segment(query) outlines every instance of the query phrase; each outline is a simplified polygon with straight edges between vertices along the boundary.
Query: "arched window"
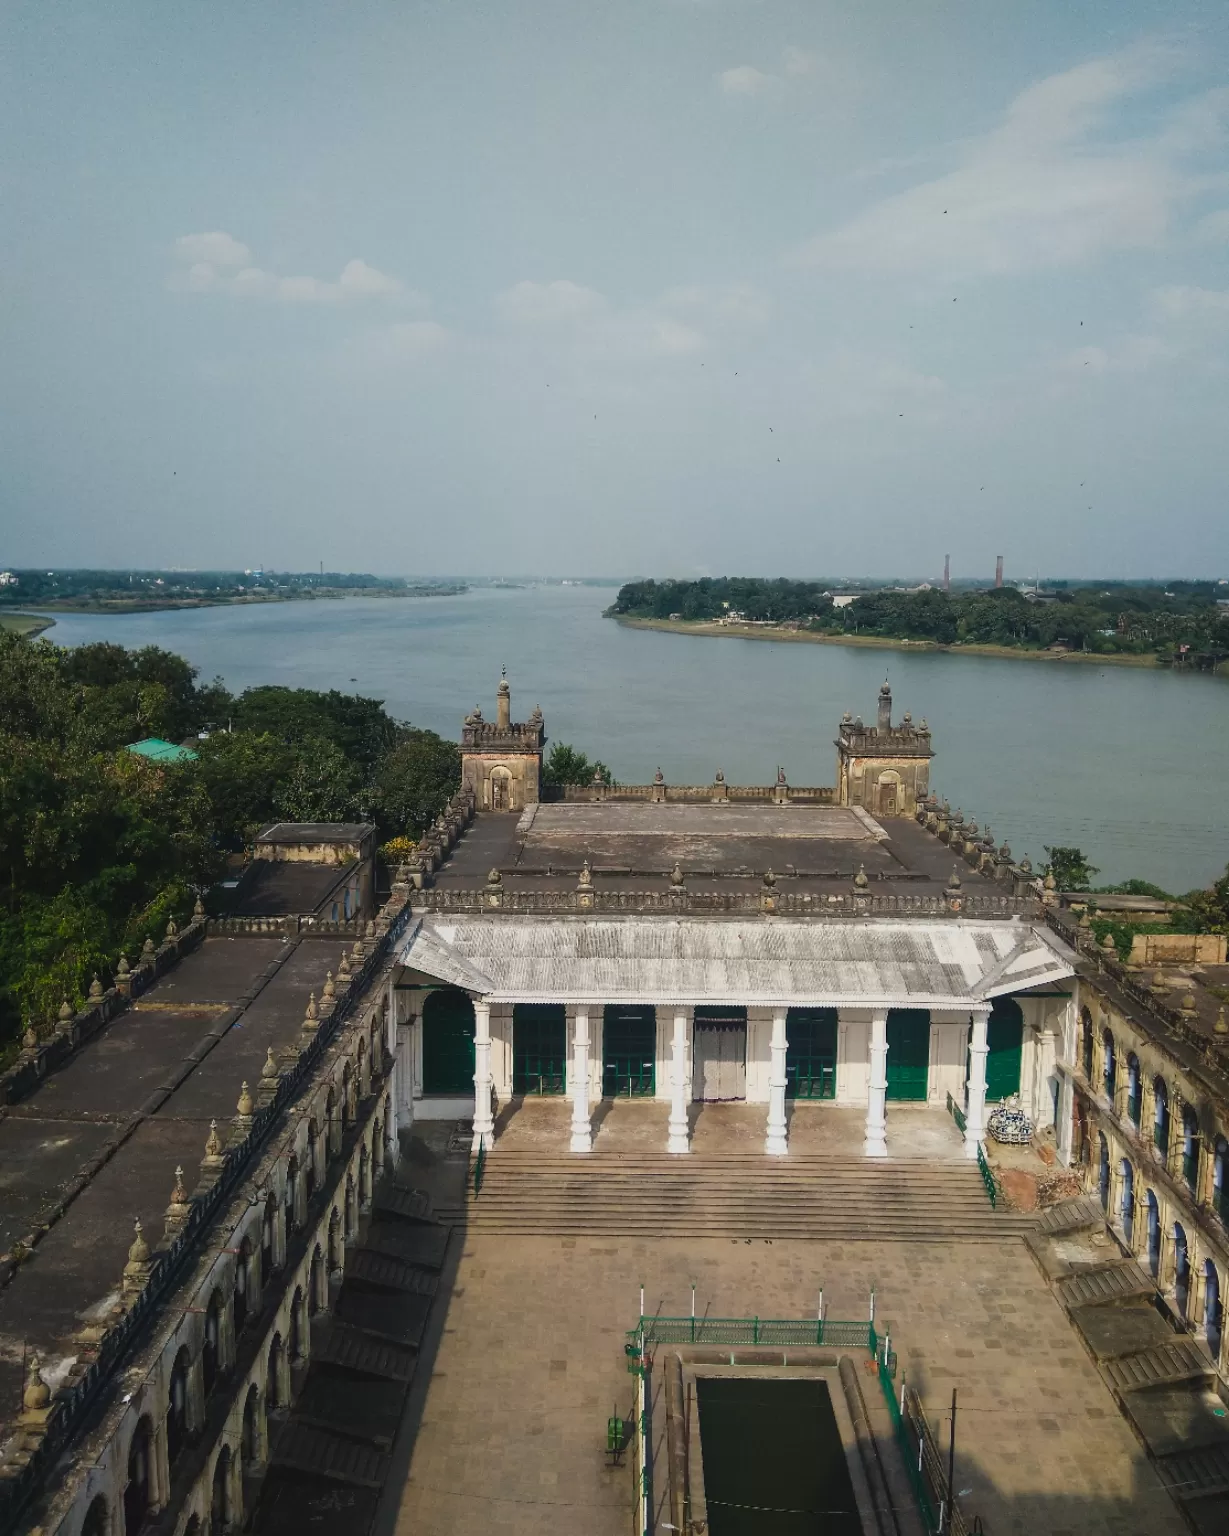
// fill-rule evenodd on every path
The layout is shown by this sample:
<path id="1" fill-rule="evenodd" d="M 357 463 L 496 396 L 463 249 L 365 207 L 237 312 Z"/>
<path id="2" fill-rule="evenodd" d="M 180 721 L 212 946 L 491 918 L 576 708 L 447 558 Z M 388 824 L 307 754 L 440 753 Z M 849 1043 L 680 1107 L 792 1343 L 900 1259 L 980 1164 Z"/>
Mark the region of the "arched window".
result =
<path id="1" fill-rule="evenodd" d="M 183 1536 L 200 1536 L 201 1529 L 200 1516 L 193 1514 L 184 1529 Z"/>
<path id="2" fill-rule="evenodd" d="M 232 1304 L 235 1337 L 241 1333 L 249 1314 L 249 1290 L 251 1281 L 250 1266 L 250 1256 L 251 1250 L 249 1241 L 246 1237 L 242 1240 L 236 1259 L 236 1268 Z"/>
<path id="3" fill-rule="evenodd" d="M 277 1410 L 282 1404 L 281 1377 L 284 1349 L 281 1333 L 275 1333 L 268 1354 L 266 1372 L 265 1401 L 269 1411 Z"/>
<path id="4" fill-rule="evenodd" d="M 1214 1145 L 1213 1164 L 1213 1180 L 1212 1201 L 1214 1209 L 1222 1221 L 1229 1226 L 1229 1145 L 1223 1137 L 1218 1137 Z"/>
<path id="5" fill-rule="evenodd" d="M 348 1241 L 355 1236 L 357 1225 L 356 1194 L 353 1176 L 347 1175 L 343 1205 L 344 1213 L 344 1238 Z"/>
<path id="6" fill-rule="evenodd" d="M 241 1435 L 241 1459 L 244 1472 L 253 1470 L 262 1459 L 262 1450 L 259 1418 L 260 1404 L 258 1387 L 254 1384 L 249 1387 L 244 1406 Z"/>
<path id="7" fill-rule="evenodd" d="M 298 1228 L 298 1222 L 296 1206 L 299 1175 L 298 1159 L 292 1155 L 288 1162 L 284 1198 L 284 1219 L 287 1238 Z"/>
<path id="8" fill-rule="evenodd" d="M 343 1134 L 348 1129 L 352 1119 L 352 1111 L 351 1098 L 353 1086 L 353 1075 L 348 1061 L 343 1068 L 340 1110 L 341 1129 Z"/>
<path id="9" fill-rule="evenodd" d="M 124 1493 L 125 1536 L 134 1536 L 141 1528 L 149 1512 L 152 1503 L 153 1453 L 153 1426 L 149 1416 L 140 1418 L 130 1442 L 127 1466 L 127 1480 Z"/>
<path id="10" fill-rule="evenodd" d="M 81 1536 L 110 1536 L 110 1518 L 106 1498 L 102 1495 L 98 1495 L 92 1501 L 88 1508 L 81 1530 Z"/>
<path id="11" fill-rule="evenodd" d="M 189 1349 L 185 1345 L 177 1352 L 170 1376 L 167 1421 L 168 1460 L 173 1464 L 186 1443 L 188 1436 L 188 1381 L 190 1366 Z"/>
<path id="12" fill-rule="evenodd" d="M 230 1449 L 223 1446 L 215 1461 L 212 1483 L 212 1493 L 209 1524 L 210 1536 L 223 1536 L 231 1524 L 230 1495 Z"/>
<path id="13" fill-rule="evenodd" d="M 326 1157 L 330 1162 L 340 1149 L 341 1136 L 336 1093 L 331 1085 L 326 1096 L 325 1111 L 326 1137 L 325 1145 Z"/>
<path id="14" fill-rule="evenodd" d="M 357 1045 L 357 1063 L 356 1074 L 359 1096 L 365 1096 L 367 1089 L 367 1055 L 365 1039 L 360 1038 Z"/>
<path id="15" fill-rule="evenodd" d="M 335 1208 L 331 1213 L 327 1233 L 327 1271 L 330 1276 L 341 1267 L 341 1219 L 338 1212 Z"/>
<path id="16" fill-rule="evenodd" d="M 360 1208 L 366 1208 L 370 1198 L 370 1162 L 367 1149 L 365 1145 L 360 1149 L 358 1187 L 358 1197 Z"/>
<path id="17" fill-rule="evenodd" d="M 1108 1211 L 1110 1180 L 1110 1162 L 1107 1138 L 1103 1133 L 1098 1133 L 1099 1164 L 1098 1169 L 1098 1189 L 1100 1202 L 1103 1209 Z"/>
<path id="18" fill-rule="evenodd" d="M 316 1190 L 320 1158 L 319 1139 L 319 1132 L 314 1116 L 308 1121 L 308 1145 L 305 1172 L 305 1184 L 306 1198 L 310 1201 Z"/>
<path id="19" fill-rule="evenodd" d="M 210 1393 L 218 1377 L 221 1365 L 221 1320 L 222 1300 L 220 1292 L 215 1289 L 208 1304 L 205 1317 L 202 1353 L 203 1385 L 206 1396 Z"/>
<path id="20" fill-rule="evenodd" d="M 1223 1323 L 1223 1309 L 1221 1299 L 1219 1273 L 1212 1259 L 1206 1259 L 1204 1267 L 1205 1282 L 1203 1325 L 1213 1362 L 1219 1360 Z"/>
<path id="21" fill-rule="evenodd" d="M 1197 1191 L 1200 1147 L 1198 1116 L 1193 1106 L 1188 1104 L 1183 1107 L 1182 1117 L 1183 1133 L 1183 1176 L 1189 1188 L 1193 1191 Z"/>
<path id="22" fill-rule="evenodd" d="M 1146 1197 L 1147 1227 L 1147 1254 L 1149 1271 L 1154 1278 L 1159 1278 L 1161 1239 L 1161 1232 L 1159 1206 L 1155 1194 L 1152 1190 L 1148 1190 Z"/>
<path id="23" fill-rule="evenodd" d="M 1134 1191 L 1134 1169 L 1129 1159 L 1123 1158 L 1120 1164 L 1120 1173 L 1121 1191 L 1119 1209 L 1121 1225 L 1129 1247 L 1133 1245 L 1133 1231 L 1135 1202 Z"/>
<path id="24" fill-rule="evenodd" d="M 1129 1053 L 1127 1060 L 1127 1117 L 1138 1132 L 1140 1126 L 1142 1107 L 1141 1074 L 1139 1061 L 1134 1053 Z"/>
<path id="25" fill-rule="evenodd" d="M 1094 1036 L 1094 1028 L 1091 1014 L 1088 1009 L 1081 1009 L 1082 1036 L 1082 1060 L 1084 1075 L 1090 1082 L 1093 1075 Z"/>
<path id="26" fill-rule="evenodd" d="M 1190 1278 L 1191 1274 L 1189 1250 L 1186 1233 L 1181 1223 L 1175 1223 L 1173 1230 L 1174 1252 L 1174 1292 L 1178 1313 L 1185 1320 L 1189 1300 Z"/>
<path id="27" fill-rule="evenodd" d="M 321 1250 L 317 1245 L 310 1264 L 307 1303 L 309 1317 L 317 1314 L 321 1307 L 323 1287 L 323 1256 Z"/>
<path id="28" fill-rule="evenodd" d="M 1107 1028 L 1103 1033 L 1103 1083 L 1105 1095 L 1112 1104 L 1114 1100 L 1116 1086 L 1117 1062 L 1113 1033 Z"/>
<path id="29" fill-rule="evenodd" d="M 262 1288 L 275 1268 L 276 1220 L 277 1208 L 276 1197 L 271 1193 L 266 1200 L 262 1219 L 261 1240 L 261 1274 Z"/>
<path id="30" fill-rule="evenodd" d="M 374 1120 L 372 1136 L 372 1176 L 373 1184 L 383 1170 L 385 1161 L 385 1148 L 383 1134 L 383 1120 L 378 1117 Z"/>
<path id="31" fill-rule="evenodd" d="M 290 1362 L 295 1363 L 301 1358 L 302 1348 L 304 1298 L 301 1286 L 295 1290 L 288 1321 L 287 1354 Z"/>
<path id="32" fill-rule="evenodd" d="M 1155 1103 L 1153 1136 L 1154 1144 L 1164 1157 L 1168 1154 L 1170 1128 L 1170 1116 L 1167 1086 L 1163 1078 L 1158 1076 L 1154 1082 Z"/>

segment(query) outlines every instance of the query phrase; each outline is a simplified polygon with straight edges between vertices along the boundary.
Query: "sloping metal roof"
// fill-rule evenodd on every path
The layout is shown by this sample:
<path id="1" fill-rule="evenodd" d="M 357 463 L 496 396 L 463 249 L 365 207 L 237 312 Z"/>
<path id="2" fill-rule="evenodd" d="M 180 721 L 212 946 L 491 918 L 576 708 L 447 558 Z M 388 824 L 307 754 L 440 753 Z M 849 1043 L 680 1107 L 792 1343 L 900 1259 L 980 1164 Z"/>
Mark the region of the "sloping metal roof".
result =
<path id="1" fill-rule="evenodd" d="M 442 915 L 424 918 L 404 943 L 402 963 L 498 1002 L 527 1001 L 768 1004 L 957 1007 L 1071 976 L 1074 968 L 1057 943 L 1038 929 L 1020 922 L 907 922 L 737 921 L 689 919 L 492 918 Z"/>

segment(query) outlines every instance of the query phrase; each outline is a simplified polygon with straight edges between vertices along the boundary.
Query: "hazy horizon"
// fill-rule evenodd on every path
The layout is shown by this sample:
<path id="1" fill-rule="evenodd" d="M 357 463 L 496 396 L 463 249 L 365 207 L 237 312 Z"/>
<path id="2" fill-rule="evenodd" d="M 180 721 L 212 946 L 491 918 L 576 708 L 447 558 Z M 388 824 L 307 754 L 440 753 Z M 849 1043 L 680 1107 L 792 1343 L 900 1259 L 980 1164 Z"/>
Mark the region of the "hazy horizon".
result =
<path id="1" fill-rule="evenodd" d="M 869 0 L 859 8 L 781 0 L 634 0 L 610 9 L 533 0 L 516 7 L 355 4 L 165 9 L 131 0 L 40 6 L 20 0 L 0 18 L 1 173 L 0 564 L 170 567 L 444 573 L 470 561 L 497 576 L 513 570 L 777 575 L 797 569 L 941 572 L 979 579 L 1003 553 L 1009 579 L 1057 571 L 1113 581 L 1175 566 L 1229 575 L 1229 351 L 1229 11 L 1195 0 L 1098 3 Z"/>

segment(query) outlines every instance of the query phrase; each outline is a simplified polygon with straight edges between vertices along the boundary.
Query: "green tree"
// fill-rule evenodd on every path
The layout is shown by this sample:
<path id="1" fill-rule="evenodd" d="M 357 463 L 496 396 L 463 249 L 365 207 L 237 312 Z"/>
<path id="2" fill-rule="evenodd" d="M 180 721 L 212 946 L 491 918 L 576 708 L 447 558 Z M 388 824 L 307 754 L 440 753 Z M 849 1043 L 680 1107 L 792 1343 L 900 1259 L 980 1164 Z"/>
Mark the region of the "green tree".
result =
<path id="1" fill-rule="evenodd" d="M 1045 851 L 1048 857 L 1045 873 L 1052 874 L 1059 890 L 1086 890 L 1090 888 L 1093 879 L 1098 872 L 1097 868 L 1089 863 L 1079 848 L 1045 845 Z"/>
<path id="2" fill-rule="evenodd" d="M 264 686 L 246 690 L 234 703 L 233 725 L 237 730 L 264 732 L 293 743 L 323 738 L 336 747 L 367 776 L 381 757 L 398 743 L 398 726 L 384 710 L 381 701 L 333 691 L 325 692 L 276 686 Z"/>
<path id="3" fill-rule="evenodd" d="M 596 773 L 602 783 L 608 785 L 613 783 L 611 772 L 600 760 L 590 761 L 586 755 L 566 743 L 556 742 L 552 746 L 543 768 L 543 783 L 549 786 L 580 785 L 592 785 Z"/>
<path id="4" fill-rule="evenodd" d="M 303 742 L 294 753 L 288 775 L 276 786 L 273 807 L 278 818 L 289 821 L 316 822 L 338 822 L 350 820 L 363 813 L 359 795 L 361 781 L 354 765 L 339 746 L 325 739 Z"/>
<path id="5" fill-rule="evenodd" d="M 379 760 L 372 779 L 370 801 L 384 840 L 399 836 L 417 837 L 441 811 L 460 783 L 461 761 L 458 746 L 430 731 L 404 726 L 399 743 Z"/>

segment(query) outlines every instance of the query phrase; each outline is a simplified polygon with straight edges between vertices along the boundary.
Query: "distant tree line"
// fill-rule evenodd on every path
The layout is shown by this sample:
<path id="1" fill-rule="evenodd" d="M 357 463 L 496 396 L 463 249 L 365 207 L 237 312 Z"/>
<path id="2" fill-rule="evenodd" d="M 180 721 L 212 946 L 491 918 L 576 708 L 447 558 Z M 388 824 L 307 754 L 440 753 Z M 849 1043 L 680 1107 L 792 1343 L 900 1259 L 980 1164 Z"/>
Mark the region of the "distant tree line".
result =
<path id="1" fill-rule="evenodd" d="M 5 573 L 10 579 L 0 586 L 0 604 L 7 607 L 36 606 L 75 601 L 115 602 L 156 599 L 170 602 L 245 596 L 304 596 L 316 591 L 406 591 L 405 580 L 355 573 L 292 573 L 278 572 L 133 570 L 70 570 L 18 569 Z"/>
<path id="2" fill-rule="evenodd" d="M 1167 585 L 1091 584 L 1058 586 L 1039 602 L 1014 587 L 948 594 L 937 587 L 923 590 L 876 589 L 861 593 L 845 606 L 833 606 L 831 585 L 813 582 L 743 578 L 704 578 L 694 581 L 646 581 L 624 584 L 609 612 L 616 616 L 705 621 L 737 614 L 750 621 L 790 624 L 835 637 L 844 634 L 931 641 L 947 645 L 966 643 L 1033 649 L 1055 646 L 1106 654 L 1174 653 L 1184 646 L 1194 651 L 1229 654 L 1229 609 L 1217 605 L 1229 589 L 1214 582 L 1173 582 Z"/>
<path id="3" fill-rule="evenodd" d="M 216 881 L 264 824 L 277 820 L 372 820 L 384 841 L 419 835 L 460 782 L 459 749 L 434 733 L 392 719 L 378 700 L 334 692 L 258 686 L 233 697 L 219 680 L 202 685 L 186 660 L 155 647 L 131 651 L 107 643 L 68 649 L 0 632 L 0 1060 L 26 1022 L 49 1022 L 63 998 L 79 1004 L 95 971 L 106 980 L 121 948 L 133 956 L 146 936 L 161 937 L 169 916 L 184 917 L 197 893 Z M 197 761 L 157 763 L 122 749 L 149 735 L 193 744 Z"/>

